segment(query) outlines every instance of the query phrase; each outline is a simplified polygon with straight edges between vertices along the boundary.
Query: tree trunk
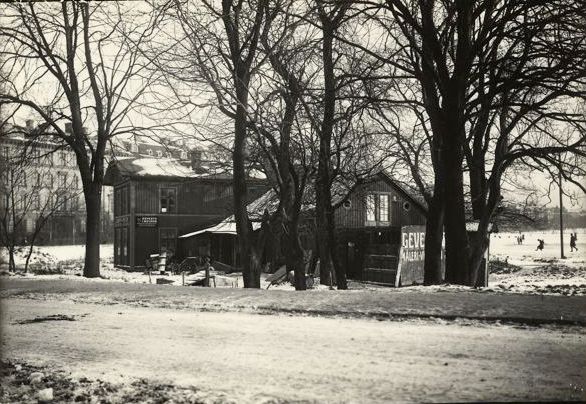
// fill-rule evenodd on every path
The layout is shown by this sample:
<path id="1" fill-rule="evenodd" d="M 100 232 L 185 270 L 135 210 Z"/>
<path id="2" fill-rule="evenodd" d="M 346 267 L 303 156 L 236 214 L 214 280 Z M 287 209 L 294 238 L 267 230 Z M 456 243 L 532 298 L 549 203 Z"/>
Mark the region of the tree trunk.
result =
<path id="1" fill-rule="evenodd" d="M 333 263 L 338 289 L 346 289 L 347 285 L 343 268 L 339 264 L 336 254 L 335 233 L 335 225 L 331 194 L 331 145 L 334 127 L 334 121 L 336 97 L 336 80 L 334 72 L 334 63 L 332 47 L 335 27 L 331 21 L 322 16 L 323 31 L 322 54 L 324 77 L 324 97 L 323 104 L 324 110 L 320 134 L 320 144 L 318 170 L 318 177 L 316 183 L 316 193 L 317 199 L 316 204 L 320 259 L 320 283 L 325 283 L 321 276 L 326 275 L 331 285 L 332 280 L 329 271 L 329 263 Z"/>
<path id="2" fill-rule="evenodd" d="M 25 260 L 24 271 L 25 273 L 28 272 L 28 268 L 31 256 L 33 251 L 36 234 L 31 240 L 29 246 L 28 252 Z"/>
<path id="3" fill-rule="evenodd" d="M 325 215 L 322 215 L 322 209 L 316 205 L 317 226 L 316 231 L 317 251 L 319 259 L 320 284 L 325 285 L 330 285 L 330 258 L 328 242 L 328 238 Z"/>
<path id="4" fill-rule="evenodd" d="M 100 226 L 101 204 L 101 186 L 90 184 L 84 192 L 86 204 L 86 246 L 85 263 L 83 272 L 83 276 L 89 278 L 100 277 Z"/>
<path id="5" fill-rule="evenodd" d="M 480 266 L 489 243 L 488 233 L 487 229 L 479 230 L 480 230 L 473 235 L 471 242 L 471 246 L 469 262 L 468 267 L 469 265 L 471 276 L 471 286 L 483 286 L 484 283 L 480 276 Z"/>
<path id="6" fill-rule="evenodd" d="M 300 242 L 298 228 L 298 219 L 293 219 L 287 222 L 287 230 L 285 234 L 286 246 L 286 251 L 285 255 L 287 271 L 294 271 L 295 290 L 306 290 L 305 269 L 303 250 Z"/>
<path id="7" fill-rule="evenodd" d="M 256 250 L 252 239 L 253 235 L 252 226 L 248 217 L 247 206 L 248 193 L 246 181 L 245 161 L 247 128 L 248 82 L 247 73 L 240 71 L 241 67 L 237 65 L 235 78 L 236 93 L 238 101 L 236 112 L 233 156 L 233 181 L 234 215 L 236 224 L 243 275 L 244 288 L 260 288 L 260 276 L 261 258 Z"/>
<path id="8" fill-rule="evenodd" d="M 485 163 L 483 158 L 473 157 L 468 163 L 469 169 L 470 191 L 472 210 L 472 216 L 474 220 L 478 220 L 481 218 L 486 206 L 486 197 L 485 174 L 485 168 L 484 170 Z"/>
<path id="9" fill-rule="evenodd" d="M 434 194 L 428 208 L 426 219 L 425 249 L 424 270 L 424 285 L 433 285 L 442 283 L 443 281 L 441 262 L 442 245 L 445 209 L 444 198 L 444 184 L 439 182 L 437 175 L 434 186 Z"/>
<path id="10" fill-rule="evenodd" d="M 469 249 L 469 242 L 466 230 L 466 218 L 463 187 L 463 173 L 462 169 L 463 155 L 462 145 L 458 138 L 458 133 L 453 131 L 446 136 L 445 157 L 443 161 L 445 180 L 445 227 L 446 249 L 446 281 L 453 284 L 466 285 L 471 285 L 468 267 Z"/>
<path id="11" fill-rule="evenodd" d="M 9 272 L 14 272 L 16 271 L 14 255 L 14 245 L 8 247 L 9 259 L 9 264 L 8 269 L 9 267 Z"/>
<path id="12" fill-rule="evenodd" d="M 345 268 L 340 262 L 338 255 L 337 244 L 335 230 L 335 226 L 334 209 L 330 204 L 330 209 L 328 212 L 328 229 L 327 227 L 328 242 L 330 247 L 331 259 L 333 266 L 337 288 L 339 290 L 345 290 L 348 288 L 347 283 Z"/>

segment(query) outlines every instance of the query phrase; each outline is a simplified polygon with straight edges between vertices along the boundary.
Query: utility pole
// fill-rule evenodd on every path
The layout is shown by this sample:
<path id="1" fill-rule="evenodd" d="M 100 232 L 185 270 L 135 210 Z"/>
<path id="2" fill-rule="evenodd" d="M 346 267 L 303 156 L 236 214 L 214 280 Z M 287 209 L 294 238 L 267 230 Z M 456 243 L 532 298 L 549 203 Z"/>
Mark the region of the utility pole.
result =
<path id="1" fill-rule="evenodd" d="M 564 248 L 563 225 L 563 201 L 562 197 L 563 193 L 562 188 L 562 184 L 561 161 L 561 154 L 559 157 L 558 182 L 559 190 L 559 212 L 560 234 L 560 244 L 561 258 L 564 259 L 566 258 L 564 254 Z"/>

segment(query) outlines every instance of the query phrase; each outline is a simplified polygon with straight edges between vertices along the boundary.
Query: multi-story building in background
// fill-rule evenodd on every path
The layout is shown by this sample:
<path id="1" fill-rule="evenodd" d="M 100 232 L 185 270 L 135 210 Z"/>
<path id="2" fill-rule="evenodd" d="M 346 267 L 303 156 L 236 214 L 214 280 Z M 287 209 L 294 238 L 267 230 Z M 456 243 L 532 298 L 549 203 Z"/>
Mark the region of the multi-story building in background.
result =
<path id="1" fill-rule="evenodd" d="M 2 177 L 0 188 L 3 197 L 0 201 L 0 221 L 3 211 L 10 231 L 14 231 L 22 244 L 29 240 L 42 219 L 42 228 L 35 240 L 35 244 L 79 244 L 85 241 L 86 221 L 85 203 L 81 180 L 74 152 L 60 139 L 50 133 L 39 135 L 39 128 L 33 120 L 27 120 L 25 126 L 4 126 L 0 132 L 0 173 Z M 201 149 L 191 149 L 183 142 L 165 142 L 143 141 L 138 135 L 130 139 L 117 139 L 106 159 L 106 165 L 118 158 L 171 158 L 196 172 L 211 173 L 222 171 L 224 167 L 211 158 Z M 114 242 L 114 207 L 113 186 L 104 186 L 102 191 L 101 238 L 103 243 Z M 9 173 L 19 173 L 17 180 Z M 65 131 L 71 130 L 66 126 Z"/>
<path id="2" fill-rule="evenodd" d="M 35 240 L 35 244 L 79 244 L 85 241 L 86 221 L 85 203 L 81 178 L 77 167 L 75 154 L 59 139 L 48 134 L 38 135 L 38 129 L 32 120 L 28 120 L 25 127 L 16 126 L 4 127 L 0 136 L 0 165 L 2 196 L 0 203 L 0 220 L 3 216 L 8 231 L 14 232 L 21 242 L 25 243 L 42 223 L 42 227 Z M 107 242 L 112 240 L 113 224 L 113 199 L 110 187 L 105 187 L 102 194 L 102 241 Z"/>

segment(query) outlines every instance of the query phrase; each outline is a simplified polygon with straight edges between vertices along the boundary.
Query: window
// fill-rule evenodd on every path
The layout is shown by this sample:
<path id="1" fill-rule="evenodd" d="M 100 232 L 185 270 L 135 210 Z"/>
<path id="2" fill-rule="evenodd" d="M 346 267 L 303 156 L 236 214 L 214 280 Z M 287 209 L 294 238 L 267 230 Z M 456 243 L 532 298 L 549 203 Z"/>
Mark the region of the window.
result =
<path id="1" fill-rule="evenodd" d="M 151 149 L 147 149 L 147 153 L 149 156 L 153 156 L 153 150 Z"/>
<path id="2" fill-rule="evenodd" d="M 67 211 L 68 209 L 68 197 L 64 195 L 58 195 L 55 199 L 55 210 L 60 211 Z"/>
<path id="3" fill-rule="evenodd" d="M 27 233 L 31 233 L 33 232 L 35 227 L 35 223 L 33 219 L 28 219 L 28 217 L 25 221 L 26 231 Z"/>
<path id="4" fill-rule="evenodd" d="M 161 150 L 157 150 L 156 155 L 157 153 L 157 157 L 162 157 L 163 154 Z"/>
<path id="5" fill-rule="evenodd" d="M 125 215 L 129 213 L 129 188 L 125 186 L 126 187 L 119 188 L 115 190 L 114 198 L 115 214 L 116 216 Z"/>
<path id="6" fill-rule="evenodd" d="M 73 180 L 73 189 L 78 189 L 79 187 L 79 177 L 76 175 L 74 175 Z"/>
<path id="7" fill-rule="evenodd" d="M 388 222 L 389 220 L 389 195 L 387 194 L 383 194 L 379 195 L 379 221 L 384 222 Z"/>
<path id="8" fill-rule="evenodd" d="M 67 173 L 62 172 L 58 172 L 57 174 L 58 180 L 58 187 L 63 189 L 66 188 L 67 184 Z"/>
<path id="9" fill-rule="evenodd" d="M 115 248 L 115 252 L 114 263 L 118 265 L 128 265 L 128 228 L 115 228 L 115 238 L 114 242 Z"/>
<path id="10" fill-rule="evenodd" d="M 34 193 L 32 196 L 32 199 L 31 204 L 32 210 L 37 211 L 40 209 L 40 197 L 38 193 Z"/>
<path id="11" fill-rule="evenodd" d="M 159 245 L 160 249 L 160 253 L 165 251 L 169 254 L 174 254 L 176 250 L 177 229 L 173 228 L 160 228 L 160 241 Z"/>
<path id="12" fill-rule="evenodd" d="M 45 164 L 51 166 L 54 164 L 54 160 L 53 153 L 49 151 L 47 151 L 45 157 Z"/>
<path id="13" fill-rule="evenodd" d="M 160 213 L 176 213 L 176 188 L 160 188 Z"/>
<path id="14" fill-rule="evenodd" d="M 67 164 L 67 153 L 63 150 L 61 150 L 59 154 L 59 165 L 64 166 L 68 165 Z"/>
<path id="15" fill-rule="evenodd" d="M 79 208 L 78 201 L 78 197 L 76 196 L 72 196 L 70 204 L 70 207 L 72 211 L 77 211 Z"/>
<path id="16" fill-rule="evenodd" d="M 367 221 L 372 222 L 376 221 L 376 202 L 375 195 L 371 194 L 367 196 L 366 203 L 366 207 Z"/>
<path id="17" fill-rule="evenodd" d="M 54 185 L 54 178 L 52 173 L 47 173 L 46 176 L 46 186 L 50 189 L 52 189 Z"/>
<path id="18" fill-rule="evenodd" d="M 390 221 L 390 194 L 368 194 L 366 197 L 366 219 L 367 225 L 387 225 Z"/>
<path id="19" fill-rule="evenodd" d="M 40 187 L 41 185 L 42 180 L 42 176 L 40 172 L 36 172 L 35 175 L 35 182 L 34 186 L 36 187 Z"/>
<path id="20" fill-rule="evenodd" d="M 34 147 L 32 149 L 32 157 L 35 161 L 37 164 L 40 157 L 40 150 L 38 148 Z"/>

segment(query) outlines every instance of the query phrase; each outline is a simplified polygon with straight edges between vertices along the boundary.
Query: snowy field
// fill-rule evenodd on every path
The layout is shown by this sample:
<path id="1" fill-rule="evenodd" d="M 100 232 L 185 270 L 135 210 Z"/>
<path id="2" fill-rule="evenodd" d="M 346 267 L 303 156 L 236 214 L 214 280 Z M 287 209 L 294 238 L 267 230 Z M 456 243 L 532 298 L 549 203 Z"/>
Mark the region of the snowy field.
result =
<path id="1" fill-rule="evenodd" d="M 565 259 L 560 259 L 560 240 L 558 231 L 525 232 L 525 242 L 518 246 L 516 238 L 519 233 L 499 233 L 492 235 L 490 252 L 491 268 L 489 279 L 489 287 L 479 289 L 478 292 L 495 292 L 581 295 L 586 294 L 586 229 L 568 229 L 564 235 Z M 83 263 L 84 245 L 35 247 L 28 274 L 16 274 L 18 276 L 53 279 L 57 278 L 68 279 L 75 278 L 90 282 L 100 282 L 115 281 L 137 283 L 157 283 L 157 279 L 162 278 L 177 286 L 199 280 L 203 277 L 203 272 L 184 278 L 180 275 L 148 275 L 141 272 L 127 272 L 113 267 L 113 244 L 101 245 L 101 279 L 86 279 L 81 277 Z M 213 271 L 216 287 L 243 287 L 243 281 L 240 274 L 229 274 Z M 403 288 L 400 290 L 417 290 L 429 292 L 460 289 L 456 286 L 443 285 L 431 287 L 416 286 Z M 569 241 L 570 232 L 578 232 L 578 251 L 570 252 Z M 360 289 L 395 290 L 362 284 L 357 282 L 349 282 L 350 289 Z M 16 263 L 18 267 L 23 267 L 25 248 L 17 254 Z M 294 290 L 289 283 L 271 286 L 271 289 Z M 545 241 L 544 251 L 536 251 L 538 237 Z M 268 285 L 265 279 L 267 275 L 263 274 L 261 280 L 261 288 L 265 289 Z M 326 285 L 315 285 L 316 290 L 328 290 Z M 0 260 L 5 269 L 6 256 L 5 251 Z"/>
<path id="2" fill-rule="evenodd" d="M 532 293 L 586 294 L 586 229 L 567 229 L 564 234 L 564 254 L 566 258 L 562 259 L 560 249 L 560 232 L 554 230 L 543 232 L 524 232 L 525 239 L 522 245 L 518 245 L 516 238 L 519 233 L 499 233 L 492 235 L 491 240 L 490 257 L 492 270 L 489 279 L 489 287 L 505 289 L 515 292 Z M 577 245 L 578 251 L 571 252 L 569 244 L 570 233 L 577 233 Z M 543 239 L 545 243 L 543 251 L 536 251 L 538 243 L 537 239 Z"/>

